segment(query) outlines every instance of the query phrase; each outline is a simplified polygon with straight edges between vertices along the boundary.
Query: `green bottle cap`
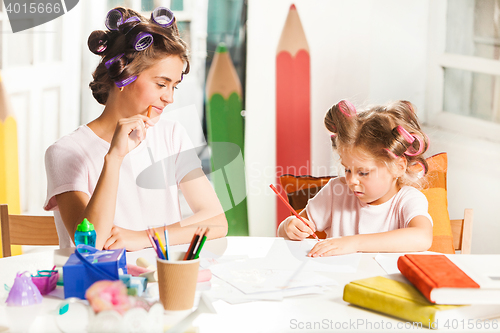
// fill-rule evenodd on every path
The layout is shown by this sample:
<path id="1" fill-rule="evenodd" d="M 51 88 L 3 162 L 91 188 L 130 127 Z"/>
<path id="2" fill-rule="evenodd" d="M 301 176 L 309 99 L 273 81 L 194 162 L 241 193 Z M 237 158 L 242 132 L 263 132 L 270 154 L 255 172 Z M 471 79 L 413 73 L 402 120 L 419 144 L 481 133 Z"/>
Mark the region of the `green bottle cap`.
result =
<path id="1" fill-rule="evenodd" d="M 95 230 L 93 224 L 89 222 L 85 217 L 84 219 L 77 227 L 77 231 L 84 232 L 92 231 Z"/>

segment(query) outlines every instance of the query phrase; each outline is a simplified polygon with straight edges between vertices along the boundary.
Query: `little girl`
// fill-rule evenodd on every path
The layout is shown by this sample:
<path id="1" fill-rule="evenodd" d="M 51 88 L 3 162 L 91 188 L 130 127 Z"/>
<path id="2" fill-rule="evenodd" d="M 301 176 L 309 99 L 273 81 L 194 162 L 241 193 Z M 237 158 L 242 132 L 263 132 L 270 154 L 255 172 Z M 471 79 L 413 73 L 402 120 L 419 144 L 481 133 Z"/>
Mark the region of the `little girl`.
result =
<path id="1" fill-rule="evenodd" d="M 279 226 L 278 235 L 293 240 L 302 240 L 317 230 L 326 232 L 328 238 L 315 245 L 308 255 L 312 257 L 318 257 L 359 252 L 395 252 L 424 251 L 430 248 L 432 241 L 432 219 L 428 213 L 428 203 L 426 197 L 418 189 L 407 185 L 413 183 L 427 171 L 427 163 L 422 156 L 428 147 L 428 138 L 421 130 L 412 104 L 406 101 L 400 101 L 381 106 L 376 106 L 358 114 L 353 105 L 346 100 L 342 100 L 331 108 L 325 116 L 325 126 L 331 133 L 332 146 L 338 153 L 345 170 L 345 177 L 332 178 L 307 205 L 301 213 L 308 225 L 293 216 L 288 217 Z M 423 169 L 418 175 L 414 170 L 417 164 Z"/>
<path id="2" fill-rule="evenodd" d="M 133 10 L 118 7 L 108 12 L 105 23 L 108 29 L 104 31 L 94 31 L 87 40 L 90 51 L 102 58 L 94 73 L 90 87 L 95 98 L 104 108 L 99 117 L 60 139 L 47 149 L 45 157 L 48 185 L 45 209 L 54 211 L 55 220 L 61 247 L 70 247 L 77 226 L 85 217 L 94 225 L 96 233 L 96 248 L 136 250 L 151 246 L 145 230 L 149 225 L 167 225 L 170 244 L 186 243 L 190 241 L 196 228 L 201 225 L 210 227 L 208 238 L 224 237 L 227 232 L 227 223 L 223 210 L 213 189 L 201 168 L 201 164 L 183 127 L 175 121 L 158 120 L 165 107 L 173 102 L 174 90 L 189 71 L 189 64 L 186 45 L 179 35 L 173 13 L 168 8 L 158 7 L 148 19 Z M 194 214 L 181 222 L 181 214 L 179 202 L 179 188 Z"/>

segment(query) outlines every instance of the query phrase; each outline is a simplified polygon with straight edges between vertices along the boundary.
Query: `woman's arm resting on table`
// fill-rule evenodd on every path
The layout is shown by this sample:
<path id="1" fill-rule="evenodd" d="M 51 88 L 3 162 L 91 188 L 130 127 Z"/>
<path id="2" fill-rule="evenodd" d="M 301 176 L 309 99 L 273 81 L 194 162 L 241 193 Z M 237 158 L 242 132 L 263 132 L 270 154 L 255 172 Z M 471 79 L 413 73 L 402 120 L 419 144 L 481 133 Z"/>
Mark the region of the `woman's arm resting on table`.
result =
<path id="1" fill-rule="evenodd" d="M 169 245 L 181 244 L 190 242 L 197 227 L 209 227 L 211 231 L 206 235 L 210 239 L 224 237 L 227 233 L 227 222 L 222 208 L 214 190 L 202 170 L 198 168 L 187 174 L 180 183 L 180 188 L 186 200 L 194 214 L 185 220 L 167 226 L 169 234 Z M 113 226 L 111 230 L 111 235 L 103 247 L 112 249 L 126 247 L 126 249 L 132 251 L 152 246 L 151 245 L 145 231 L 133 231 Z M 163 228 L 156 228 L 156 230 L 164 242 L 164 235 Z"/>
<path id="2" fill-rule="evenodd" d="M 425 251 L 429 249 L 432 244 L 433 234 L 432 224 L 427 217 L 421 216 L 415 216 L 409 223 L 407 228 L 372 234 L 362 234 L 337 238 L 331 238 L 320 242 L 310 251 L 309 256 L 317 257 L 318 256 L 326 256 L 344 254 L 358 252 L 402 252 Z"/>
<path id="3" fill-rule="evenodd" d="M 210 231 L 207 235 L 208 239 L 223 237 L 227 235 L 228 225 L 223 209 L 215 192 L 211 184 L 200 167 L 188 173 L 182 180 L 180 184 L 180 188 L 188 204 L 193 212 L 193 215 L 180 222 L 168 226 L 170 242 L 172 244 L 190 243 L 190 242 L 197 227 L 209 227 Z"/>
<path id="4" fill-rule="evenodd" d="M 124 247 L 130 251 L 142 249 L 151 246 L 145 231 L 135 231 L 122 228 L 113 225 L 114 211 L 116 196 L 105 195 L 103 201 L 92 200 L 97 197 L 101 197 L 99 188 L 104 188 L 100 180 L 91 200 L 84 192 L 66 192 L 56 196 L 57 200 L 64 223 L 72 238 L 78 224 L 86 216 L 96 228 L 96 248 L 115 249 Z M 182 221 L 182 227 L 180 222 L 167 226 L 169 233 L 169 243 L 172 245 L 190 242 L 197 227 L 209 227 L 210 231 L 207 235 L 209 239 L 224 237 L 227 233 L 227 222 L 222 208 L 213 188 L 201 169 L 195 169 L 186 175 L 181 182 L 180 187 L 194 215 Z M 103 214 L 95 216 L 89 213 L 93 211 L 104 211 L 109 210 L 108 214 Z M 158 233 L 163 238 L 164 234 L 162 229 L 157 228 Z M 107 207 L 112 207 L 112 211 L 102 205 L 106 202 Z M 97 201 L 100 204 L 92 204 Z M 109 215 L 107 220 L 105 215 Z"/>

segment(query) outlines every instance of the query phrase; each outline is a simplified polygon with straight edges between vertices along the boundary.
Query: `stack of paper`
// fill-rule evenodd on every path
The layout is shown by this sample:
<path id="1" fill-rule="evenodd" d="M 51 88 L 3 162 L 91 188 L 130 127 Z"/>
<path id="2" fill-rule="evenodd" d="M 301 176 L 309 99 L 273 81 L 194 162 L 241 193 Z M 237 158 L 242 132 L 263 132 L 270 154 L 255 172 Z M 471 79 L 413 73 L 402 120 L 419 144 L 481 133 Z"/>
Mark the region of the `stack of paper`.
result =
<path id="1" fill-rule="evenodd" d="M 308 258 L 307 254 L 316 242 L 307 240 L 300 242 L 286 241 L 282 239 L 275 239 L 260 257 L 246 258 L 240 255 L 230 255 L 218 256 L 206 251 L 200 264 L 205 268 L 209 267 L 217 279 L 212 281 L 212 288 L 209 293 L 210 297 L 224 300 L 231 304 L 258 300 L 272 300 L 279 301 L 286 297 L 308 294 L 323 293 L 325 288 L 332 285 L 339 285 L 336 281 L 320 273 L 323 272 L 355 272 L 359 263 L 360 255 L 356 254 L 351 255 L 323 258 Z"/>

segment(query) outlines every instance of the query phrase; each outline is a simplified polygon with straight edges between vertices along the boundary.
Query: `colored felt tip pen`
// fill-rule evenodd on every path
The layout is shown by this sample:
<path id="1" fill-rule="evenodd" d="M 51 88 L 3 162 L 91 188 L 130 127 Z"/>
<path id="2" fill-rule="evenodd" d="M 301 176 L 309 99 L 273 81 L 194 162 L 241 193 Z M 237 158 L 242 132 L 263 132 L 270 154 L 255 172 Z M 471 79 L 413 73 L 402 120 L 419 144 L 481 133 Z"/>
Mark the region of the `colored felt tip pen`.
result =
<path id="1" fill-rule="evenodd" d="M 305 225 L 309 227 L 309 225 L 305 222 L 301 216 L 297 214 L 297 213 L 284 197 L 281 195 L 273 184 L 270 184 L 271 189 L 275 192 L 282 201 L 297 218 L 302 221 Z M 313 232 L 312 234 L 316 240 L 320 241 L 319 240 L 318 236 Z"/>

